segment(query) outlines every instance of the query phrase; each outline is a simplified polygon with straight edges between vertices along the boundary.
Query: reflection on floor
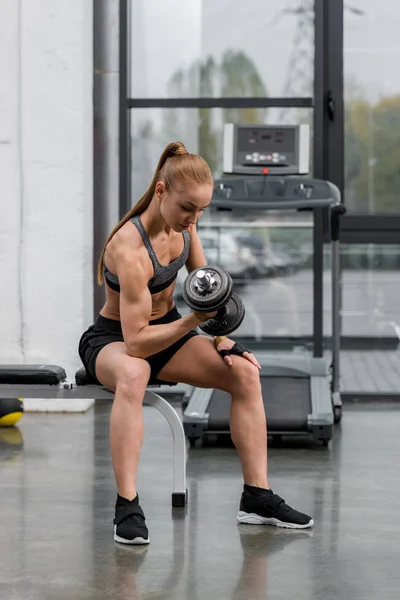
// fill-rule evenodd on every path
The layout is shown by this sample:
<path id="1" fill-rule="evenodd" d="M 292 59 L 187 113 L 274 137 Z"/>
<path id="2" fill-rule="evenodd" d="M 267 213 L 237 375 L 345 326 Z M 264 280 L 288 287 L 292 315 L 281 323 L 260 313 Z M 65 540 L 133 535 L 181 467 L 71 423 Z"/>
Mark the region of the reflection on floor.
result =
<path id="1" fill-rule="evenodd" d="M 159 412 L 145 407 L 146 434 L 139 475 L 139 489 L 152 540 L 149 548 L 118 547 L 112 540 L 112 524 L 115 489 L 108 448 L 108 430 L 109 404 L 98 402 L 94 411 L 83 415 L 24 415 L 17 430 L 0 430 L 0 599 L 5 600 L 88 600 L 92 599 L 159 600 L 226 600 L 304 599 L 385 600 L 397 598 L 400 587 L 399 553 L 400 531 L 397 521 L 399 506 L 400 409 L 395 405 L 358 407 L 346 406 L 343 421 L 329 449 L 310 447 L 295 442 L 269 451 L 270 480 L 274 490 L 295 506 L 312 514 L 316 523 L 312 533 L 237 525 L 235 519 L 242 484 L 237 453 L 229 446 L 195 448 L 188 451 L 188 476 L 189 504 L 186 510 L 170 508 L 172 442 L 168 426 Z"/>

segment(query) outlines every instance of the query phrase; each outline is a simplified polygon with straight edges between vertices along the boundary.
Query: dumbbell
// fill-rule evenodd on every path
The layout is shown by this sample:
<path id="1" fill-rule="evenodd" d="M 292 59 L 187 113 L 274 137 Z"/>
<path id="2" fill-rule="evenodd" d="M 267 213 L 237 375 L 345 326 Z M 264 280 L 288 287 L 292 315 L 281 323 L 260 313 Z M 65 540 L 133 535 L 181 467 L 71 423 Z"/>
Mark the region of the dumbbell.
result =
<path id="1" fill-rule="evenodd" d="M 199 327 L 206 333 L 213 336 L 227 335 L 236 330 L 241 324 L 245 315 L 245 309 L 244 304 L 240 297 L 233 290 L 233 282 L 231 276 L 225 271 L 219 267 L 207 265 L 203 267 L 196 269 L 189 274 L 185 281 L 183 291 L 183 298 L 186 304 L 193 310 L 197 312 L 211 313 L 217 311 L 216 315 L 202 323 Z"/>

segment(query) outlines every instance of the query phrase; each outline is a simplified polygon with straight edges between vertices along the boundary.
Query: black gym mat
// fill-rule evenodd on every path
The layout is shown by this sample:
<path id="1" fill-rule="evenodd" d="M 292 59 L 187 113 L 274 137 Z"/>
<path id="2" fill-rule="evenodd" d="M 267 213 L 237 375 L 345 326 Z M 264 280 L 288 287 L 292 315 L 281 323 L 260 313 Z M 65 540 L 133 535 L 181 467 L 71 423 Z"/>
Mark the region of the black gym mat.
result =
<path id="1" fill-rule="evenodd" d="M 264 403 L 267 419 L 268 430 L 302 431 L 307 430 L 307 416 L 311 412 L 310 401 L 310 382 L 308 378 L 270 377 L 261 377 Z M 209 415 L 208 431 L 229 431 L 230 396 L 225 392 L 218 390 L 214 390 L 207 411 Z"/>

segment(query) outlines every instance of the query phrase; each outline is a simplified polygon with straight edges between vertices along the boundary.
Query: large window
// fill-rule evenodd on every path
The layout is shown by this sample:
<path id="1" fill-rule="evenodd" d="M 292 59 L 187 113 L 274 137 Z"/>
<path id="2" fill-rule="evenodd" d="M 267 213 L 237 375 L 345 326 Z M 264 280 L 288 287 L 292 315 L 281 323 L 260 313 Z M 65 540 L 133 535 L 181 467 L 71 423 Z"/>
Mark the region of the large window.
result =
<path id="1" fill-rule="evenodd" d="M 343 291 L 342 314 L 342 334 L 355 336 L 386 337 L 400 337 L 400 308 L 399 303 L 400 281 L 398 276 L 400 268 L 400 246 L 382 246 L 369 244 L 371 245 L 345 245 L 342 249 L 342 262 L 343 270 L 342 277 Z"/>
<path id="2" fill-rule="evenodd" d="M 344 21 L 345 119 L 345 200 L 349 211 L 367 213 L 400 212 L 400 67 L 400 45 L 398 33 L 398 25 L 400 21 L 400 3 L 395 0 L 354 0 L 345 6 Z"/>
<path id="3" fill-rule="evenodd" d="M 199 153 L 208 163 L 215 177 L 222 176 L 223 144 L 223 126 L 224 122 L 247 123 L 261 123 L 276 122 L 276 115 L 277 109 L 253 108 L 237 109 L 233 108 L 221 109 L 196 108 L 192 109 L 183 108 L 155 109 L 135 109 L 131 111 L 132 165 L 132 203 L 148 188 L 161 153 L 168 143 L 178 140 L 182 141 L 191 152 Z M 312 126 L 312 109 L 296 109 L 292 111 L 291 123 L 308 123 Z"/>
<path id="4" fill-rule="evenodd" d="M 400 336 L 399 286 L 400 252 L 400 176 L 400 44 L 398 34 L 400 3 L 393 0 L 255 0 L 246 3 L 235 0 L 120 0 L 131 9 L 130 32 L 129 77 L 121 80 L 128 89 L 129 116 L 125 113 L 126 93 L 120 95 L 120 144 L 121 166 L 120 211 L 122 215 L 147 189 L 164 146 L 174 140 L 182 140 L 190 151 L 199 153 L 208 161 L 215 177 L 222 176 L 222 135 L 224 122 L 249 123 L 308 123 L 312 125 L 311 176 L 332 181 L 342 192 L 347 211 L 341 222 L 341 333 L 346 344 L 393 344 Z M 323 355 L 323 336 L 331 336 L 331 252 L 323 237 L 321 223 L 314 229 L 310 213 L 247 214 L 245 219 L 205 211 L 199 227 L 208 262 L 221 265 L 230 273 L 247 307 L 246 317 L 237 334 L 264 339 L 271 337 L 312 337 L 316 355 Z M 176 300 L 183 314 L 188 309 L 181 299 L 185 273 L 182 269 L 177 279 Z"/>
<path id="5" fill-rule="evenodd" d="M 342 297 L 341 320 L 341 334 L 346 337 L 363 338 L 390 338 L 394 340 L 400 337 L 400 306 L 398 300 L 400 292 L 400 281 L 398 276 L 400 269 L 400 245 L 354 244 L 341 244 L 341 264 L 342 268 L 341 281 Z M 331 281 L 330 277 L 331 261 L 330 248 L 326 246 L 324 266 L 324 334 L 331 335 Z"/>
<path id="6" fill-rule="evenodd" d="M 132 97 L 148 98 L 217 97 L 312 96 L 314 60 L 314 0 L 306 0 L 297 3 L 292 0 L 254 0 L 246 3 L 235 0 L 145 0 L 132 0 Z"/>

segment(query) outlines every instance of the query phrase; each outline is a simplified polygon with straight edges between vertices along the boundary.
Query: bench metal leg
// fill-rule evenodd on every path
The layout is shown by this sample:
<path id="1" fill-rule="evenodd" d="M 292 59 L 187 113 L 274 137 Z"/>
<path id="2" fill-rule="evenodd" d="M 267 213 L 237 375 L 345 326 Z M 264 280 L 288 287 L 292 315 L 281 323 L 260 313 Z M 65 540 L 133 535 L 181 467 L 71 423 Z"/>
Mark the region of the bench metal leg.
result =
<path id="1" fill-rule="evenodd" d="M 182 422 L 174 408 L 163 398 L 151 390 L 147 388 L 144 399 L 144 403 L 155 407 L 164 415 L 170 426 L 173 437 L 173 482 L 172 507 L 182 507 L 186 505 L 187 501 L 186 476 L 186 440 Z M 0 384 L 0 397 L 44 398 L 57 399 L 86 399 L 91 398 L 112 400 L 113 396 L 112 392 L 101 386 L 91 384 L 82 386 L 64 380 L 58 386 L 45 384 Z"/>
<path id="2" fill-rule="evenodd" d="M 186 440 L 182 422 L 174 408 L 164 399 L 153 391 L 146 390 L 144 399 L 144 403 L 154 407 L 161 412 L 169 424 L 173 435 L 173 482 L 172 507 L 184 507 L 187 502 L 186 473 Z"/>

